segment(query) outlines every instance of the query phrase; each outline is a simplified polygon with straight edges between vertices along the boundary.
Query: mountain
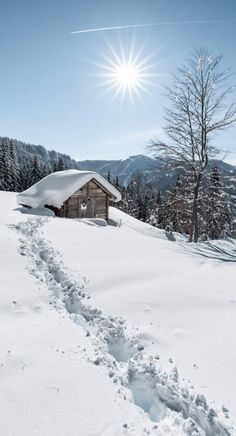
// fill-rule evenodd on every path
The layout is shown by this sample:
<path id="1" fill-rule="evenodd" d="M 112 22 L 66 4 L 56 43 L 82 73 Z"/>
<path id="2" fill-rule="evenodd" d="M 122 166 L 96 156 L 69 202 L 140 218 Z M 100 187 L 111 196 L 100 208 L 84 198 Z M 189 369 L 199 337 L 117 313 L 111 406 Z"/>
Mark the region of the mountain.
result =
<path id="1" fill-rule="evenodd" d="M 48 151 L 43 145 L 38 145 L 28 144 L 18 140 L 5 137 L 0 137 L 0 144 L 5 141 L 6 143 L 12 142 L 15 148 L 17 158 L 21 162 L 25 160 L 32 160 L 36 154 L 41 162 L 47 165 L 51 165 L 54 161 L 58 161 L 61 157 L 68 168 L 73 168 L 78 169 L 79 167 L 78 163 L 68 155 L 58 152 L 54 150 Z"/>
<path id="2" fill-rule="evenodd" d="M 131 156 L 126 159 L 112 160 L 90 160 L 76 161 L 66 154 L 61 153 L 54 150 L 48 151 L 44 146 L 40 145 L 27 144 L 16 139 L 12 139 L 16 152 L 16 154 L 20 162 L 30 159 L 37 155 L 40 161 L 45 164 L 50 165 L 54 162 L 62 158 L 67 168 L 71 168 L 96 171 L 105 177 L 110 173 L 113 178 L 118 176 L 120 184 L 127 185 L 135 174 L 140 172 L 146 174 L 146 180 L 158 189 L 162 191 L 170 188 L 175 183 L 177 176 L 177 171 L 163 169 L 159 160 L 145 155 L 137 155 Z M 236 167 L 223 161 L 213 160 L 210 165 L 217 163 L 219 169 L 226 179 L 226 190 L 236 198 Z M 0 142 L 4 140 L 10 141 L 9 138 L 0 137 Z"/>
<path id="3" fill-rule="evenodd" d="M 119 177 L 119 182 L 126 186 L 130 181 L 133 175 L 138 172 L 145 173 L 147 181 L 158 187 L 159 190 L 164 190 L 170 188 L 175 182 L 177 177 L 178 171 L 165 169 L 161 165 L 159 160 L 145 155 L 135 155 L 122 160 L 86 160 L 78 162 L 80 169 L 92 170 L 98 172 L 105 177 L 110 173 L 112 177 Z M 210 166 L 217 165 L 221 173 L 227 176 L 228 182 L 227 181 L 228 187 L 232 190 L 236 191 L 236 167 L 220 160 L 212 160 Z"/>
<path id="4" fill-rule="evenodd" d="M 112 160 L 90 160 L 80 161 L 79 164 L 80 169 L 84 169 L 96 171 L 105 177 L 107 177 L 108 173 L 114 178 L 118 176 L 120 184 L 127 186 L 130 181 L 135 174 L 140 173 L 145 174 L 147 182 L 155 186 L 160 190 L 164 190 L 171 186 L 176 181 L 177 173 L 172 170 L 163 169 L 159 160 L 145 155 L 135 155 L 127 158 L 128 159 Z"/>
<path id="5" fill-rule="evenodd" d="M 158 165 L 156 160 L 150 157 L 143 155 L 138 155 L 134 156 L 131 156 L 126 159 L 114 160 L 88 160 L 80 161 L 79 164 L 80 169 L 84 169 L 91 170 L 98 172 L 103 176 L 107 177 L 109 171 L 113 177 L 119 177 L 120 184 L 127 185 L 134 174 L 138 172 L 146 173 L 148 177 L 152 174 L 156 172 L 156 168 Z"/>

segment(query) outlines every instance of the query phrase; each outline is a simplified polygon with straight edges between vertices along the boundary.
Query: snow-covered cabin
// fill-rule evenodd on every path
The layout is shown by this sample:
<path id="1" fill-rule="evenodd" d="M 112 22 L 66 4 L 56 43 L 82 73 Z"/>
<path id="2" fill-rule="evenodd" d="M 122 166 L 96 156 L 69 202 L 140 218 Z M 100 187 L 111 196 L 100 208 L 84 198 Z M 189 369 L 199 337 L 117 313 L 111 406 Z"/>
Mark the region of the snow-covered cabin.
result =
<path id="1" fill-rule="evenodd" d="M 17 200 L 18 204 L 32 208 L 46 207 L 54 211 L 55 215 L 60 217 L 77 218 L 94 218 L 96 217 L 108 220 L 109 216 L 109 204 L 110 200 L 116 202 L 121 201 L 121 195 L 119 191 L 98 173 L 91 171 L 67 170 L 53 173 L 47 176 L 23 192 L 17 195 Z"/>

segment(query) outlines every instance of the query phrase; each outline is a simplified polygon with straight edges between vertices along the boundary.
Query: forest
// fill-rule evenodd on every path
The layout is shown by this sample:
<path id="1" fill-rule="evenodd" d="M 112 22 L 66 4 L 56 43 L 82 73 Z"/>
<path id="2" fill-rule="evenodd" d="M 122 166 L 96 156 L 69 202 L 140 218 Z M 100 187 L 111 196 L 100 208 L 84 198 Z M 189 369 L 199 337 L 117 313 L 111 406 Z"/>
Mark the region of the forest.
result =
<path id="1" fill-rule="evenodd" d="M 122 193 L 122 201 L 113 205 L 139 220 L 160 228 L 188 235 L 190 222 L 192 198 L 191 175 L 180 170 L 175 182 L 169 189 L 161 190 L 154 184 L 148 181 L 146 173 L 138 172 L 133 175 L 127 187 L 120 183 L 118 176 L 114 177 L 109 171 L 106 178 Z M 199 223 L 199 240 L 214 239 L 236 236 L 236 210 L 234 196 L 227 192 L 230 185 L 236 186 L 235 178 L 219 169 L 217 163 L 213 162 L 204 176 L 204 182 L 201 187 L 198 203 Z M 0 138 L 0 190 L 20 192 L 25 190 L 52 172 L 78 167 L 75 162 L 62 155 L 55 154 L 54 159 L 41 160 L 38 154 L 23 153 L 17 142 L 7 138 Z"/>

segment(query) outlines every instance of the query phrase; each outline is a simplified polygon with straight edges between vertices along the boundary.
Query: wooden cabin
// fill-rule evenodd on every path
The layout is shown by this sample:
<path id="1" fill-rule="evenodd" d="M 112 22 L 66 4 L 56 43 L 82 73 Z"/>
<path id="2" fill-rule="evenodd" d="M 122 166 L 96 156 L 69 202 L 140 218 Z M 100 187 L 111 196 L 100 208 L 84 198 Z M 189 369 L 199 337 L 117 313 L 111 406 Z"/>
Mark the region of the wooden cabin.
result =
<path id="1" fill-rule="evenodd" d="M 111 194 L 100 184 L 94 179 L 91 179 L 88 183 L 78 190 L 73 194 L 65 201 L 60 209 L 50 206 L 46 206 L 54 211 L 55 215 L 60 217 L 75 218 L 101 218 L 107 221 L 109 216 L 109 203 L 111 198 Z"/>
<path id="2" fill-rule="evenodd" d="M 17 203 L 32 208 L 45 207 L 51 209 L 57 217 L 78 218 L 101 218 L 108 221 L 109 215 L 109 205 L 110 201 L 117 202 L 121 200 L 121 195 L 119 191 L 104 178 L 96 172 L 88 171 L 68 170 L 53 173 L 47 176 L 25 191 L 17 195 Z"/>

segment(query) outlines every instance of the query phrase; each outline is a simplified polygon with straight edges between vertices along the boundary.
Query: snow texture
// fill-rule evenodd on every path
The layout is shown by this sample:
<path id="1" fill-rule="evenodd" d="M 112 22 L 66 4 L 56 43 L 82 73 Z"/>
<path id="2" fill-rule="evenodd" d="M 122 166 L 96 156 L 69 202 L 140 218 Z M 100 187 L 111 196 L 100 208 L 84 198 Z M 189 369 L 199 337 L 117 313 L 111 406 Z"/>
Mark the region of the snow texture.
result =
<path id="1" fill-rule="evenodd" d="M 0 225 L 1 248 L 0 253 L 1 288 L 0 311 L 0 328 L 3 333 L 0 345 L 0 373 L 1 431 L 4 436 L 168 436 L 234 436 L 235 430 L 230 418 L 235 412 L 235 351 L 233 332 L 235 328 L 234 267 L 235 241 L 222 241 L 210 244 L 186 244 L 177 234 L 174 242 L 167 240 L 165 232 L 144 224 L 115 209 L 111 208 L 111 215 L 117 227 L 104 226 L 98 221 L 63 220 L 44 215 L 44 209 L 38 209 L 36 215 L 21 214 L 15 207 L 15 194 L 0 193 L 1 202 Z M 223 402 L 229 403 L 231 410 L 219 405 Z M 194 389 L 188 375 L 194 376 Z"/>
<path id="2" fill-rule="evenodd" d="M 150 422 L 159 423 L 167 428 L 169 420 L 175 418 L 182 435 L 223 436 L 231 435 L 224 423 L 224 414 L 219 415 L 216 409 L 208 404 L 204 396 L 196 394 L 191 386 L 187 384 L 182 385 L 179 381 L 177 368 L 173 367 L 169 373 L 163 371 L 155 357 L 145 352 L 145 344 L 140 342 L 140 338 L 126 334 L 125 320 L 107 315 L 100 310 L 88 304 L 89 297 L 85 291 L 85 282 L 76 283 L 64 270 L 63 266 L 51 245 L 43 237 L 41 229 L 47 218 L 32 218 L 15 226 L 21 237 L 21 254 L 29 257 L 30 261 L 29 271 L 38 279 L 47 285 L 55 308 L 63 307 L 74 322 L 84 328 L 90 338 L 93 345 L 96 349 L 97 356 L 93 363 L 107 367 L 109 376 L 119 387 L 120 391 L 136 405 L 149 415 Z M 162 430 L 154 433 L 159 435 L 163 434 Z"/>
<path id="3" fill-rule="evenodd" d="M 19 205 L 25 205 L 34 208 L 42 207 L 46 205 L 60 208 L 67 199 L 91 180 L 94 179 L 106 189 L 111 195 L 113 200 L 117 202 L 121 200 L 121 195 L 119 191 L 104 178 L 96 172 L 89 171 L 69 170 L 60 171 L 50 174 L 35 184 L 25 191 L 17 195 L 17 201 Z"/>

